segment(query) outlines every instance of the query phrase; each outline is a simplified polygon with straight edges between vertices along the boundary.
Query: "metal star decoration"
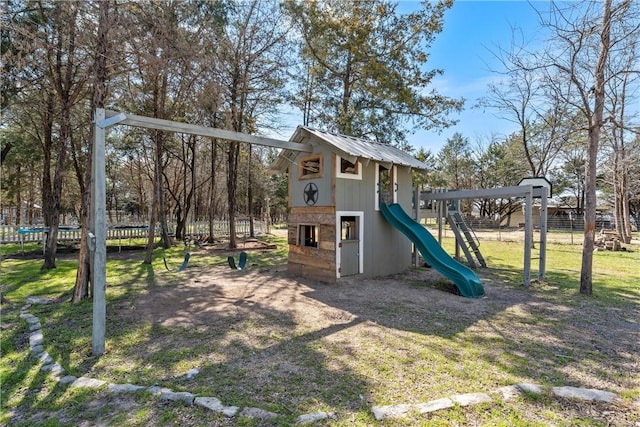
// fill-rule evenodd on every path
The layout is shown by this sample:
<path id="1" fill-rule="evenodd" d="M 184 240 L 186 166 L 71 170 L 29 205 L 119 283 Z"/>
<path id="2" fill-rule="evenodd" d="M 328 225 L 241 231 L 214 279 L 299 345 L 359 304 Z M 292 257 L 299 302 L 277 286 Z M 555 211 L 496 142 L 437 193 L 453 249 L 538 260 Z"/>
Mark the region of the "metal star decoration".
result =
<path id="1" fill-rule="evenodd" d="M 316 184 L 314 183 L 309 183 L 305 186 L 304 191 L 304 200 L 307 205 L 313 205 L 317 202 L 318 196 L 318 188 Z"/>

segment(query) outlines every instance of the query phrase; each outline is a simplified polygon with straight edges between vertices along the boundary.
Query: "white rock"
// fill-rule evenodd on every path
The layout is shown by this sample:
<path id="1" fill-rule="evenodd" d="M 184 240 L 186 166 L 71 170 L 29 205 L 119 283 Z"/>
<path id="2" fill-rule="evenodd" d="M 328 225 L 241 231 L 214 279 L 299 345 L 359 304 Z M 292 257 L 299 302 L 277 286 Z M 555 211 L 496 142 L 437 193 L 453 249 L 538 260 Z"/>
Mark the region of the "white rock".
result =
<path id="1" fill-rule="evenodd" d="M 77 377 L 71 375 L 67 375 L 60 378 L 59 378 L 58 382 L 64 384 L 70 384 L 77 380 Z"/>
<path id="2" fill-rule="evenodd" d="M 228 417 L 234 417 L 238 411 L 239 408 L 235 406 L 224 406 L 220 400 L 216 398 L 212 397 L 196 397 L 194 401 L 195 405 L 203 407 L 215 412 L 219 412 Z"/>
<path id="3" fill-rule="evenodd" d="M 279 415 L 259 408 L 245 407 L 240 414 L 241 417 L 265 420 L 275 418 Z"/>
<path id="4" fill-rule="evenodd" d="M 176 392 L 170 391 L 172 392 L 167 392 L 161 393 L 160 398 L 162 400 L 179 401 L 183 402 L 187 406 L 192 406 L 194 402 L 195 396 L 194 394 L 187 392 Z"/>
<path id="5" fill-rule="evenodd" d="M 32 346 L 30 350 L 32 355 L 33 355 L 39 358 L 44 351 L 44 347 L 41 345 L 34 345 L 36 346 Z"/>
<path id="6" fill-rule="evenodd" d="M 382 420 L 388 418 L 397 418 L 406 416 L 413 407 L 413 405 L 407 404 L 400 404 L 398 405 L 376 406 L 372 406 L 372 410 L 374 417 L 378 420 Z"/>
<path id="7" fill-rule="evenodd" d="M 109 384 L 107 387 L 107 391 L 111 392 L 112 393 L 125 393 L 136 392 L 145 389 L 145 388 L 146 387 L 132 384 Z"/>
<path id="8" fill-rule="evenodd" d="M 65 371 L 63 367 L 56 362 L 46 365 L 42 366 L 42 371 L 52 373 L 50 374 L 57 375 L 62 375 Z"/>
<path id="9" fill-rule="evenodd" d="M 501 394 L 503 400 L 508 401 L 520 395 L 521 394 L 520 390 L 517 386 L 513 385 L 509 385 L 511 386 L 505 386 L 498 389 L 494 392 Z"/>
<path id="10" fill-rule="evenodd" d="M 330 417 L 330 414 L 321 411 L 319 412 L 311 413 L 300 415 L 296 420 L 296 424 L 305 424 L 312 423 L 326 419 Z"/>
<path id="11" fill-rule="evenodd" d="M 53 360 L 53 358 L 45 351 L 43 351 L 39 353 L 38 352 L 37 357 L 38 359 L 45 364 L 50 364 Z"/>
<path id="12" fill-rule="evenodd" d="M 611 403 L 615 400 L 617 396 L 615 393 L 594 389 L 590 389 L 567 386 L 563 387 L 553 387 L 552 390 L 553 394 L 560 397 L 577 399 L 582 400 L 586 400 L 599 401 Z"/>
<path id="13" fill-rule="evenodd" d="M 223 410 L 224 406 L 220 400 L 214 397 L 196 397 L 194 401 L 195 405 L 203 407 L 215 412 L 220 412 Z"/>
<path id="14" fill-rule="evenodd" d="M 515 385 L 520 391 L 524 393 L 541 394 L 542 392 L 542 388 L 540 385 L 528 383 L 524 383 L 520 384 Z"/>
<path id="15" fill-rule="evenodd" d="M 30 335 L 29 339 L 30 347 L 32 348 L 36 346 L 44 344 L 43 343 L 43 335 L 41 331 L 36 331 L 38 332 L 32 332 Z"/>
<path id="16" fill-rule="evenodd" d="M 222 411 L 223 415 L 227 416 L 228 417 L 234 417 L 238 411 L 240 409 L 236 406 L 225 406 L 223 410 Z"/>
<path id="17" fill-rule="evenodd" d="M 187 379 L 191 379 L 201 372 L 198 369 L 194 368 L 187 371 L 186 376 Z"/>
<path id="18" fill-rule="evenodd" d="M 148 391 L 154 395 L 160 395 L 164 393 L 174 392 L 171 389 L 163 387 L 157 386 L 151 386 L 147 388 L 147 392 Z"/>
<path id="19" fill-rule="evenodd" d="M 454 406 L 454 402 L 448 398 L 442 398 L 419 404 L 415 405 L 417 410 L 421 413 L 427 413 L 449 408 Z"/>
<path id="20" fill-rule="evenodd" d="M 27 304 L 49 304 L 53 301 L 49 298 L 43 297 L 34 297 L 32 296 L 27 298 Z"/>
<path id="21" fill-rule="evenodd" d="M 94 389 L 99 388 L 107 384 L 107 382 L 101 380 L 85 377 L 80 377 L 70 384 L 71 387 L 77 387 L 92 388 Z"/>
<path id="22" fill-rule="evenodd" d="M 451 400 L 457 403 L 461 406 L 467 406 L 480 403 L 487 402 L 493 402 L 490 396 L 484 393 L 469 393 L 467 394 L 461 394 L 451 397 Z"/>

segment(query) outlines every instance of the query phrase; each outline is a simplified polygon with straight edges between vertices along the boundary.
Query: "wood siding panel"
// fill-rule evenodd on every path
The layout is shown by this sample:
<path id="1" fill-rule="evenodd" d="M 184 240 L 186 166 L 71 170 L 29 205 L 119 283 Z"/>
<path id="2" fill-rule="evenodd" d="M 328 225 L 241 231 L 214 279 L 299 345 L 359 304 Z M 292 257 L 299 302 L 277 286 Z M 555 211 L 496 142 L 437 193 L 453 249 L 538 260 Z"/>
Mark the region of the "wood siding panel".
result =
<path id="1" fill-rule="evenodd" d="M 312 182 L 318 186 L 318 198 L 314 206 L 332 206 L 334 198 L 332 194 L 333 188 L 333 174 L 331 157 L 333 154 L 326 148 L 318 145 L 317 142 L 309 141 L 314 147 L 313 155 L 318 155 L 322 156 L 323 168 L 322 176 L 317 178 L 309 178 L 299 179 L 299 160 L 304 157 L 310 156 L 306 153 L 297 156 L 290 166 L 289 181 L 289 208 L 308 207 L 304 200 L 304 189 L 307 184 Z"/>
<path id="2" fill-rule="evenodd" d="M 309 225 L 335 225 L 335 213 L 328 214 L 320 213 L 299 213 L 295 214 L 289 214 L 289 224 L 292 225 L 306 224 Z"/>
<path id="3" fill-rule="evenodd" d="M 307 265 L 316 268 L 325 268 L 330 269 L 329 264 L 333 265 L 335 268 L 335 258 L 332 251 L 326 251 L 314 248 L 307 248 L 293 245 L 295 246 L 290 247 L 289 258 L 291 260 L 298 263 Z"/>
<path id="4" fill-rule="evenodd" d="M 290 214 L 335 214 L 335 206 L 305 206 L 303 207 L 292 207 L 290 210 Z"/>
<path id="5" fill-rule="evenodd" d="M 337 280 L 335 276 L 335 270 L 311 269 L 307 266 L 303 264 L 299 264 L 291 261 L 289 261 L 287 269 L 289 273 L 295 276 L 299 277 L 308 278 L 331 284 L 335 284 Z"/>
<path id="6" fill-rule="evenodd" d="M 336 222 L 336 211 L 350 211 L 363 212 L 363 252 L 364 276 L 384 276 L 401 272 L 407 270 L 411 264 L 411 243 L 402 233 L 391 226 L 374 207 L 376 195 L 375 182 L 376 163 L 371 160 L 368 164 L 362 163 L 362 180 L 335 178 L 336 168 L 335 154 L 311 141 L 314 146 L 314 153 L 322 153 L 324 165 L 322 179 L 297 180 L 297 163 L 292 163 L 290 170 L 289 197 L 290 201 L 288 239 L 290 249 L 288 266 L 291 273 L 303 277 L 307 277 L 331 283 L 336 283 L 336 240 L 338 231 L 335 226 Z M 412 216 L 412 191 L 411 174 L 408 167 L 397 166 L 398 203 Z M 298 228 L 299 224 L 318 225 L 318 248 L 308 248 L 297 246 Z M 304 203 L 303 193 L 304 187 L 308 182 L 313 182 L 318 186 L 319 196 L 316 205 L 308 206 Z"/>
<path id="7" fill-rule="evenodd" d="M 372 161 L 363 170 L 363 181 L 367 184 L 358 190 L 358 195 L 350 198 L 348 194 L 354 190 L 344 191 L 345 210 L 359 210 L 364 212 L 364 250 L 363 259 L 365 276 L 384 276 L 405 271 L 411 266 L 411 243 L 400 231 L 396 229 L 383 218 L 380 212 L 374 209 L 376 193 L 375 188 L 375 169 L 377 165 Z M 398 167 L 397 175 L 398 181 L 398 201 L 408 213 L 411 213 L 412 190 L 411 185 L 411 175 L 407 167 Z M 356 197 L 360 206 L 349 205 Z M 343 211 L 343 207 L 337 204 L 336 209 Z"/>

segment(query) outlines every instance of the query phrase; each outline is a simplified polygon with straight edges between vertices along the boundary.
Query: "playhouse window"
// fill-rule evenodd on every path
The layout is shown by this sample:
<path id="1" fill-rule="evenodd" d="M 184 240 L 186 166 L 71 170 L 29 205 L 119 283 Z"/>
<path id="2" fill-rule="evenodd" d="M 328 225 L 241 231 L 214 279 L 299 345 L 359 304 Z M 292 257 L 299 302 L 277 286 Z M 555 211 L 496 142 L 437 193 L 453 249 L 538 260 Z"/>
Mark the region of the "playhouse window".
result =
<path id="1" fill-rule="evenodd" d="M 340 220 L 341 222 L 341 240 L 358 240 L 358 232 L 356 220 L 356 216 L 342 216 Z"/>
<path id="2" fill-rule="evenodd" d="M 341 158 L 341 166 L 340 164 L 341 169 L 341 173 L 348 174 L 357 174 L 358 172 L 358 167 L 357 163 L 353 163 L 345 159 Z"/>
<path id="3" fill-rule="evenodd" d="M 322 156 L 318 154 L 319 155 L 315 155 L 302 158 L 299 162 L 299 179 L 305 179 L 318 178 L 322 177 L 323 167 Z"/>
<path id="4" fill-rule="evenodd" d="M 337 156 L 337 177 L 341 178 L 354 179 L 362 179 L 362 175 L 361 166 L 359 162 L 353 163 L 346 159 Z"/>
<path id="5" fill-rule="evenodd" d="M 318 248 L 317 231 L 317 226 L 313 225 L 300 225 L 299 232 L 299 242 L 300 246 Z"/>

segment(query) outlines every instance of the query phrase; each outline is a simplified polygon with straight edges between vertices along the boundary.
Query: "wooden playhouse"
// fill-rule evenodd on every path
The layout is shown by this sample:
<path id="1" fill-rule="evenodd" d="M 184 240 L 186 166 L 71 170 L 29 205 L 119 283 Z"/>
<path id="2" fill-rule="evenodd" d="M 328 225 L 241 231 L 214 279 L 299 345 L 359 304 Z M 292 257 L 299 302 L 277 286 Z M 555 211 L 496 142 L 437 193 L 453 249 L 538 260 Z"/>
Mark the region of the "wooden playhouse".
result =
<path id="1" fill-rule="evenodd" d="M 383 276 L 406 271 L 411 265 L 411 242 L 399 231 L 386 221 L 380 213 L 380 203 L 398 203 L 407 212 L 412 212 L 412 170 L 424 171 L 427 166 L 406 152 L 391 146 L 353 137 L 338 135 L 306 127 L 298 127 L 289 141 L 313 146 L 312 154 L 286 149 L 282 151 L 274 164 L 274 170 L 289 173 L 288 271 L 295 275 L 335 283 L 341 278 L 355 275 L 370 276 Z"/>

